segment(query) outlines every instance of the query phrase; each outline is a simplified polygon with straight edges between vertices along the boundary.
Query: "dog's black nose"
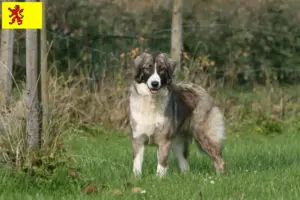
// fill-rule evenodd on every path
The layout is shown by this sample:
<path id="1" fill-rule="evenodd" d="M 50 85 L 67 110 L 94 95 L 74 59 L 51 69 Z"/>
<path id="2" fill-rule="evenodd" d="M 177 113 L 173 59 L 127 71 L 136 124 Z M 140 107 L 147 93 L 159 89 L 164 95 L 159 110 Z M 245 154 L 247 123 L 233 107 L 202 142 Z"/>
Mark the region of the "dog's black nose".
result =
<path id="1" fill-rule="evenodd" d="M 157 81 L 152 81 L 151 83 L 152 87 L 157 88 L 159 84 L 159 82 Z"/>

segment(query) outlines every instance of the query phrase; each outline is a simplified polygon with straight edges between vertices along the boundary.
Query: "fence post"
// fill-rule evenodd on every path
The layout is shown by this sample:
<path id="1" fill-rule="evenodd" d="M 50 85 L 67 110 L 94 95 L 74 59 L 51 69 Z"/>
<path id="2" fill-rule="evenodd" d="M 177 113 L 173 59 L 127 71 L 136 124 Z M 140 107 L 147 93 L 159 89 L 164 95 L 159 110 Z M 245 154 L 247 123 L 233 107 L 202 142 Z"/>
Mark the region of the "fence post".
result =
<path id="1" fill-rule="evenodd" d="M 38 33 L 37 29 L 26 29 L 26 105 L 28 114 L 27 123 L 27 140 L 28 148 L 29 152 L 41 148 L 41 131 L 40 127 L 41 123 L 41 111 L 39 95 L 39 89 L 38 70 L 39 72 L 38 63 L 38 54 L 39 56 L 38 45 L 39 42 L 38 37 Z M 26 0 L 26 2 L 37 2 L 34 0 Z M 31 162 L 30 160 L 27 161 Z"/>
<path id="2" fill-rule="evenodd" d="M 8 105 L 10 101 L 10 97 L 12 89 L 12 80 L 13 60 L 13 56 L 14 36 L 14 30 L 2 30 L 1 33 L 1 37 L 0 66 L 0 104 L 3 99 L 3 105 L 8 106 Z"/>
<path id="3" fill-rule="evenodd" d="M 90 67 L 88 74 L 89 72 L 89 81 L 90 89 L 94 90 L 93 89 L 95 88 L 96 76 L 96 70 L 98 70 L 99 66 L 98 67 L 99 59 L 97 59 L 99 56 L 99 52 L 97 51 L 98 47 L 97 43 L 96 42 L 100 39 L 102 39 L 102 36 L 100 35 L 96 35 L 92 40 L 92 59 L 92 64 L 91 69 Z"/>
<path id="4" fill-rule="evenodd" d="M 47 49 L 47 39 L 46 18 L 46 8 L 47 0 L 41 0 L 42 4 L 42 26 L 40 38 L 41 47 L 40 51 L 41 59 L 40 57 L 41 65 L 41 90 L 42 94 L 41 95 L 42 99 L 43 119 L 42 123 L 43 133 L 45 136 L 46 132 L 48 136 L 48 124 L 50 115 L 49 112 L 49 92 L 48 88 L 49 84 L 49 78 L 47 62 L 47 54 L 48 56 Z"/>
<path id="5" fill-rule="evenodd" d="M 172 22 L 172 26 L 171 45 L 171 57 L 177 62 L 177 66 L 175 70 L 174 75 L 177 76 L 179 71 L 180 71 L 181 65 L 181 59 L 182 39 L 182 0 L 173 0 L 173 7 Z"/>

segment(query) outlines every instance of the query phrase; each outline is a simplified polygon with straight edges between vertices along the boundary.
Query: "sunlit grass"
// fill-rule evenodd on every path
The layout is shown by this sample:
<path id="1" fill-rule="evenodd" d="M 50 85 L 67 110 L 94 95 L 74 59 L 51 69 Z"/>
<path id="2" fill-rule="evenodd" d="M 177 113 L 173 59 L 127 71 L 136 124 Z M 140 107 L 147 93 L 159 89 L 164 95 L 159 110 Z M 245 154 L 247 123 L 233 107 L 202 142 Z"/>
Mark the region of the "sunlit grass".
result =
<path id="1" fill-rule="evenodd" d="M 67 135 L 65 139 L 65 145 L 72 154 L 74 161 L 74 170 L 79 175 L 75 177 L 70 176 L 70 170 L 61 168 L 56 171 L 51 177 L 43 178 L 30 177 L 29 175 L 12 173 L 10 169 L 1 169 L 1 176 L 0 195 L 1 199 L 114 199 L 120 198 L 120 193 L 123 199 L 251 199 L 298 199 L 300 195 L 299 185 L 300 175 L 299 163 L 300 159 L 299 134 L 295 132 L 270 137 L 254 135 L 241 135 L 230 133 L 225 143 L 224 156 L 227 163 L 227 174 L 220 176 L 215 175 L 210 159 L 205 155 L 198 152 L 194 145 L 192 145 L 190 160 L 191 172 L 186 175 L 180 174 L 172 153 L 170 159 L 170 164 L 168 176 L 161 180 L 155 177 L 156 161 L 155 148 L 147 148 L 146 152 L 142 178 L 133 178 L 131 171 L 132 156 L 129 138 L 123 133 L 106 134 L 102 132 L 98 136 L 95 132 L 91 135 L 87 132 Z M 84 189 L 90 184 L 94 184 L 98 191 L 93 194 L 85 194 Z M 132 187 L 139 187 L 147 192 L 143 194 L 136 194 L 131 192 Z"/>

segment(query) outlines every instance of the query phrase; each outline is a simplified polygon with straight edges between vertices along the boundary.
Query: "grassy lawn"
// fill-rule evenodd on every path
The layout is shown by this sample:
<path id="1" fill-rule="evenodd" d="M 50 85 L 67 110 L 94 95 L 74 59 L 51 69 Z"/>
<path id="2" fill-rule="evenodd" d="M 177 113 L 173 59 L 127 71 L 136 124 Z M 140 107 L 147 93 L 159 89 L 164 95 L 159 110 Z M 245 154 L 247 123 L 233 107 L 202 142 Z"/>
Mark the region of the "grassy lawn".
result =
<path id="1" fill-rule="evenodd" d="M 131 168 L 132 159 L 130 142 L 126 134 L 116 133 L 112 134 L 103 132 L 96 134 L 90 134 L 83 132 L 79 134 L 66 135 L 65 140 L 65 145 L 73 153 L 74 167 L 78 167 L 78 177 L 71 177 L 69 170 L 63 168 L 59 169 L 51 176 L 44 178 L 31 177 L 27 175 L 12 173 L 10 169 L 1 168 L 0 199 L 4 200 L 15 199 L 118 199 L 203 199 L 285 199 L 300 199 L 300 169 L 299 165 L 300 159 L 300 134 L 295 132 L 274 136 L 243 135 L 239 137 L 232 134 L 227 139 L 225 143 L 224 157 L 227 162 L 227 174 L 219 176 L 215 175 L 210 159 L 205 155 L 197 151 L 196 146 L 192 145 L 190 161 L 191 172 L 185 176 L 180 174 L 173 156 L 170 157 L 170 164 L 168 176 L 160 180 L 155 177 L 156 163 L 156 153 L 154 148 L 146 148 L 143 176 L 139 178 L 132 177 Z M 97 193 L 86 194 L 82 191 L 90 184 L 94 184 L 97 188 Z M 130 192 L 133 187 L 139 187 L 147 192 L 143 194 Z M 122 191 L 122 195 L 117 194 Z"/>

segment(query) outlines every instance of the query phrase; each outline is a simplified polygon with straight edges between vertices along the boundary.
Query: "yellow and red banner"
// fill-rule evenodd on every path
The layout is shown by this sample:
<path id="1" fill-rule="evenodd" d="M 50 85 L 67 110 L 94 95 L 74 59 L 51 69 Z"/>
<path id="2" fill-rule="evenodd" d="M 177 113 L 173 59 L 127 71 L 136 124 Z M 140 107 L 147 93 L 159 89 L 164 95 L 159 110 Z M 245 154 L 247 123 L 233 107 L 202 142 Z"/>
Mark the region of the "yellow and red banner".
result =
<path id="1" fill-rule="evenodd" d="M 42 2 L 2 2 L 2 29 L 42 29 Z"/>

